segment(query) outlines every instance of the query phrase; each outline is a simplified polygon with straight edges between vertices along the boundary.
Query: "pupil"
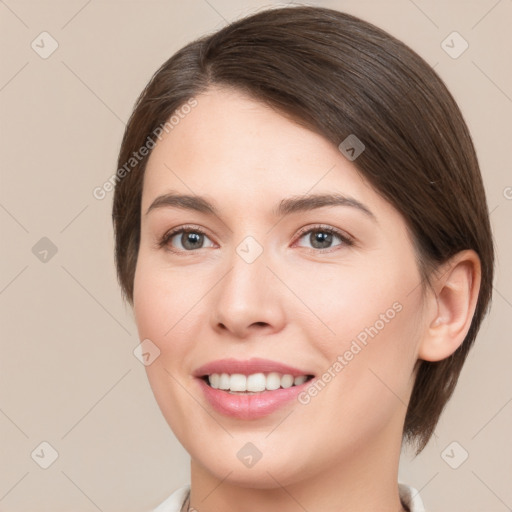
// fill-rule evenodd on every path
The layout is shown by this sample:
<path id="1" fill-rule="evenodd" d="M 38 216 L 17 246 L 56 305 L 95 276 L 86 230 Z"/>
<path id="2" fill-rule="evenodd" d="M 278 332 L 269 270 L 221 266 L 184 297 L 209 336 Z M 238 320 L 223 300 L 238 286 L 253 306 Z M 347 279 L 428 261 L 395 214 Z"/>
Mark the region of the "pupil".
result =
<path id="1" fill-rule="evenodd" d="M 188 249 L 192 249 L 197 248 L 197 244 L 198 245 L 200 246 L 202 241 L 203 235 L 198 233 L 184 233 L 182 236 L 182 246 Z"/>
<path id="2" fill-rule="evenodd" d="M 317 233 L 312 233 L 311 238 L 312 246 L 315 248 L 324 248 L 329 247 L 329 246 L 332 241 L 332 234 L 324 232 L 315 232 Z M 320 246 L 317 245 L 319 244 Z"/>

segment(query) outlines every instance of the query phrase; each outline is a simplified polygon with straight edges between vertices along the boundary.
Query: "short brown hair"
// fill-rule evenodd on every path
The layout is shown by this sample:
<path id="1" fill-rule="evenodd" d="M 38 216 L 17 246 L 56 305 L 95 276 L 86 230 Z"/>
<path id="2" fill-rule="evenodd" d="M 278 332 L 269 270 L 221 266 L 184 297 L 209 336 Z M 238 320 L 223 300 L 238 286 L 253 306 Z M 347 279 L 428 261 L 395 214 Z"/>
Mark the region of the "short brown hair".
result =
<path id="1" fill-rule="evenodd" d="M 461 250 L 473 249 L 480 257 L 482 278 L 476 308 L 469 331 L 462 345 L 447 359 L 437 362 L 418 361 L 416 378 L 404 425 L 404 440 L 416 442 L 418 454 L 431 437 L 443 409 L 452 394 L 464 362 L 491 300 L 494 258 L 493 243 L 484 189 L 476 155 L 468 128 L 454 99 L 434 70 L 410 48 L 374 25 L 348 14 L 325 8 L 299 6 L 266 10 L 240 20 L 185 46 L 160 67 L 139 97 L 126 129 L 119 154 L 119 170 L 156 130 L 167 122 L 178 108 L 208 88 L 216 85 L 236 88 L 269 105 L 325 137 L 337 146 L 352 133 L 365 144 L 365 150 L 353 163 L 371 186 L 403 215 L 414 242 L 424 286 L 428 285 L 433 270 Z M 148 154 L 116 184 L 113 208 L 116 262 L 119 281 L 125 298 L 133 305 L 133 283 L 140 238 L 140 217 L 143 177 Z"/>

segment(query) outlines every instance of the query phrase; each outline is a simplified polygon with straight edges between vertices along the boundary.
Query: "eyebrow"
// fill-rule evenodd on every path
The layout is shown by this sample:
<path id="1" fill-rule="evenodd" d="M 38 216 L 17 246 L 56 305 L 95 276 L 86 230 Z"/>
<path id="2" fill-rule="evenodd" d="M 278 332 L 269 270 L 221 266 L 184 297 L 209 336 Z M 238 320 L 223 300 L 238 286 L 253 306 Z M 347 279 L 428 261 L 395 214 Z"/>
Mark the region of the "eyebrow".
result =
<path id="1" fill-rule="evenodd" d="M 277 207 L 272 210 L 273 215 L 277 217 L 283 217 L 294 213 L 308 211 L 323 207 L 334 206 L 344 206 L 354 208 L 361 212 L 374 221 L 377 221 L 376 217 L 372 211 L 362 203 L 354 198 L 339 194 L 311 194 L 313 195 L 294 196 L 281 200 Z M 157 197 L 148 208 L 146 215 L 151 211 L 159 208 L 172 207 L 218 216 L 219 212 L 215 206 L 207 200 L 201 196 L 180 194 L 172 192 Z"/>

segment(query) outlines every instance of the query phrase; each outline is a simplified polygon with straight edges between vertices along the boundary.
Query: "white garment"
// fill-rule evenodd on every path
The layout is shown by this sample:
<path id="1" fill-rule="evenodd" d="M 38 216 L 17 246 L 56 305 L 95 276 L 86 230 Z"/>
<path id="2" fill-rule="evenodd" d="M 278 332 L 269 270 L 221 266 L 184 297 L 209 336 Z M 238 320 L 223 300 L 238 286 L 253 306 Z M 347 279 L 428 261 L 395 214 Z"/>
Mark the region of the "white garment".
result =
<path id="1" fill-rule="evenodd" d="M 420 496 L 417 490 L 407 484 L 399 483 L 399 491 L 400 497 L 404 504 L 409 508 L 410 512 L 426 512 Z M 178 489 L 155 509 L 151 512 L 179 512 L 186 498 L 191 486 L 187 485 Z"/>

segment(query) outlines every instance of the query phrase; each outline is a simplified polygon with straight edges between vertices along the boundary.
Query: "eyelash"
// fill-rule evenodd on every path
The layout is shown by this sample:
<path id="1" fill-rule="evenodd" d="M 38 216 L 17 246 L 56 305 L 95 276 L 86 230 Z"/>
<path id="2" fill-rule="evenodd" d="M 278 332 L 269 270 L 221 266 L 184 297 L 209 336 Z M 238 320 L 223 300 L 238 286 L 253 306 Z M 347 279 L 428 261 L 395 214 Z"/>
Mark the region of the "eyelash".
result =
<path id="1" fill-rule="evenodd" d="M 171 252 L 179 254 L 180 253 L 190 253 L 197 252 L 194 250 L 185 251 L 172 248 L 169 245 L 170 240 L 177 234 L 185 232 L 191 232 L 200 234 L 208 237 L 208 235 L 205 231 L 198 227 L 190 225 L 185 225 L 174 229 L 164 234 L 158 243 L 158 248 L 165 248 Z M 330 226 L 320 225 L 313 226 L 310 226 L 299 231 L 297 238 L 298 241 L 305 235 L 311 232 L 317 232 L 328 233 L 337 236 L 341 241 L 343 246 L 353 246 L 355 243 L 353 239 L 346 234 Z M 325 249 L 305 248 L 315 252 L 325 253 L 336 249 L 339 245 Z"/>

